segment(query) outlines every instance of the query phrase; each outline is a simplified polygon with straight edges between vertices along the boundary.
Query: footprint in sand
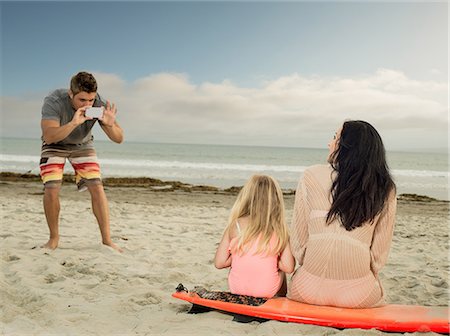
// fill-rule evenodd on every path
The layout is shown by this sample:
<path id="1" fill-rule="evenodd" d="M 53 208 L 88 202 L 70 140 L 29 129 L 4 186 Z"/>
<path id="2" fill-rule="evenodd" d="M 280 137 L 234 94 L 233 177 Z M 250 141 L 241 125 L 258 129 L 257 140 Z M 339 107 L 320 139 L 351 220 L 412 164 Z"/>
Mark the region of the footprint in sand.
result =
<path id="1" fill-rule="evenodd" d="M 448 288 L 448 283 L 443 279 L 433 279 L 432 281 L 431 279 L 431 284 L 436 287 L 443 288 Z"/>
<path id="2" fill-rule="evenodd" d="M 161 297 L 160 299 L 157 295 L 150 292 L 143 294 L 140 296 L 134 296 L 129 300 L 141 306 L 151 305 L 155 305 L 161 303 Z"/>
<path id="3" fill-rule="evenodd" d="M 19 257 L 15 255 L 6 255 L 3 259 L 7 262 L 15 261 L 20 260 L 20 257 Z"/>
<path id="4" fill-rule="evenodd" d="M 55 282 L 64 281 L 65 279 L 64 277 L 55 275 L 53 274 L 48 274 L 44 279 L 46 283 L 50 284 Z"/>

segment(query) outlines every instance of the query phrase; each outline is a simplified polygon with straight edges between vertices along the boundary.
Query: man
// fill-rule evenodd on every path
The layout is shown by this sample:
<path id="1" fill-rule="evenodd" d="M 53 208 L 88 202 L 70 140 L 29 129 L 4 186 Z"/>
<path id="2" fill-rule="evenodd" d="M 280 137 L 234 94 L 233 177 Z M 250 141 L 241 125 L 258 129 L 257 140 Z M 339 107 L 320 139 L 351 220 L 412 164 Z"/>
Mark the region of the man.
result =
<path id="1" fill-rule="evenodd" d="M 108 203 L 101 180 L 100 170 L 93 144 L 92 128 L 97 121 L 108 137 L 114 142 L 119 143 L 123 142 L 123 131 L 116 121 L 116 107 L 108 101 L 104 102 L 97 93 L 97 82 L 91 73 L 80 72 L 71 78 L 70 89 L 59 89 L 52 92 L 44 99 L 41 124 L 43 141 L 40 164 L 41 176 L 44 186 L 44 195 L 43 202 L 45 214 L 50 233 L 50 238 L 43 248 L 56 249 L 59 242 L 59 217 L 60 207 L 59 196 L 63 175 L 63 169 L 67 158 L 75 170 L 76 183 L 79 191 L 89 190 L 91 196 L 93 212 L 98 222 L 102 238 L 102 243 L 122 252 L 120 248 L 111 241 L 109 212 Z M 86 116 L 86 109 L 94 106 L 99 107 L 103 106 L 103 115 L 99 119 Z"/>

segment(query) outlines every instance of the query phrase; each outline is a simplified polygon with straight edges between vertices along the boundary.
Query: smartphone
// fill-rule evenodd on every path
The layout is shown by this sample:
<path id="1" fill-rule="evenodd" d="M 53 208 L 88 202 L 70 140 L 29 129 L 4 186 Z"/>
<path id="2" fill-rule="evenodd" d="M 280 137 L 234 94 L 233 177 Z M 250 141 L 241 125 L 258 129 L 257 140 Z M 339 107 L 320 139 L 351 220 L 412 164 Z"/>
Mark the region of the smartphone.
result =
<path id="1" fill-rule="evenodd" d="M 90 107 L 85 110 L 85 115 L 88 117 L 90 117 L 98 119 L 102 119 L 103 113 L 103 107 Z"/>

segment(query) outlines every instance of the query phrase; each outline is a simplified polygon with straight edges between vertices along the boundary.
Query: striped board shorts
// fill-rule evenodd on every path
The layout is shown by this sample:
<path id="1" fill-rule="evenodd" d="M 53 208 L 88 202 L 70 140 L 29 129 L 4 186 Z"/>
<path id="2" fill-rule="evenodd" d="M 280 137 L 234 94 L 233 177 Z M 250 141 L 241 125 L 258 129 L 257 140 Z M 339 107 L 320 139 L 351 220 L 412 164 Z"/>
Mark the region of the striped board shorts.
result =
<path id="1" fill-rule="evenodd" d="M 42 147 L 40 165 L 40 174 L 45 188 L 59 187 L 62 182 L 63 176 L 63 172 L 66 160 L 67 158 L 75 171 L 75 179 L 79 191 L 83 191 L 86 190 L 89 184 L 101 184 L 101 175 L 98 161 L 94 147 L 86 146 L 56 145 L 48 145 L 44 144 Z"/>

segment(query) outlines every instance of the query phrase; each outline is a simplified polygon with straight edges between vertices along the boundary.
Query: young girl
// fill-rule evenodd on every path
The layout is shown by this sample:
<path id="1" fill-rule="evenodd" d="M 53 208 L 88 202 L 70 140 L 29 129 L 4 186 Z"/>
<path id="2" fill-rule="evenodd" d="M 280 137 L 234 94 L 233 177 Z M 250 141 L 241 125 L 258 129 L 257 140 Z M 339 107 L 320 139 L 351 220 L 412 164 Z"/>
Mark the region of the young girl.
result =
<path id="1" fill-rule="evenodd" d="M 283 194 L 278 184 L 272 177 L 263 175 L 253 175 L 240 192 L 232 209 L 229 221 L 215 255 L 215 265 L 217 269 L 231 267 L 228 279 L 230 291 L 235 294 L 247 295 L 270 298 L 277 294 L 285 283 L 285 276 L 283 272 L 292 273 L 296 264 L 290 249 L 288 230 L 285 222 Z"/>

